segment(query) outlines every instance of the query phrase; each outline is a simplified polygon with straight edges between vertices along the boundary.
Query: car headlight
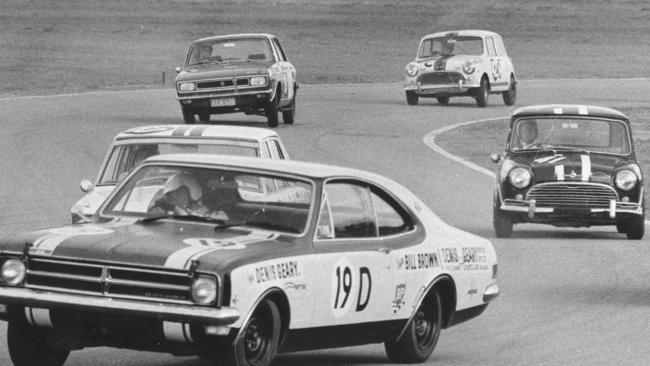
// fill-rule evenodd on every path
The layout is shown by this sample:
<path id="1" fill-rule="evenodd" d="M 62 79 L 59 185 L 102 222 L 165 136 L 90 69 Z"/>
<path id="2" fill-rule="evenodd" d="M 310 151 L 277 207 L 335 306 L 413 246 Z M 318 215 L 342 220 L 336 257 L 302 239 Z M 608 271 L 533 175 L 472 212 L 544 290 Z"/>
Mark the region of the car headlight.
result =
<path id="1" fill-rule="evenodd" d="M 194 91 L 196 90 L 196 86 L 195 83 L 191 83 L 185 82 L 184 83 L 180 83 L 178 86 L 179 91 L 185 92 Z"/>
<path id="2" fill-rule="evenodd" d="M 627 191 L 633 188 L 637 183 L 638 179 L 636 174 L 630 170 L 624 169 L 626 170 L 621 170 L 616 173 L 615 179 L 615 183 L 618 188 L 622 190 Z"/>
<path id="3" fill-rule="evenodd" d="M 265 76 L 255 76 L 257 77 L 252 77 L 250 80 L 250 85 L 253 86 L 263 86 L 267 84 L 267 77 Z"/>
<path id="4" fill-rule="evenodd" d="M 475 67 L 474 63 L 470 62 L 463 64 L 463 72 L 466 74 L 471 74 L 475 71 Z"/>
<path id="5" fill-rule="evenodd" d="M 26 268 L 24 262 L 18 259 L 6 259 L 2 264 L 0 271 L 0 275 L 5 283 L 11 286 L 15 286 L 20 285 L 23 281 L 25 277 L 26 272 Z"/>
<path id="6" fill-rule="evenodd" d="M 281 75 L 282 73 L 282 68 L 279 64 L 275 64 L 271 66 L 268 71 L 269 76 L 272 78 L 275 76 Z"/>
<path id="7" fill-rule="evenodd" d="M 408 76 L 413 77 L 417 75 L 419 70 L 418 65 L 416 62 L 412 62 L 408 64 L 407 64 L 405 68 L 405 72 Z"/>
<path id="8" fill-rule="evenodd" d="M 530 183 L 532 177 L 530 171 L 524 168 L 518 167 L 520 168 L 515 168 L 510 171 L 509 176 L 510 181 L 513 186 L 517 188 L 523 188 L 527 187 Z"/>
<path id="9" fill-rule="evenodd" d="M 200 305 L 209 305 L 215 302 L 217 295 L 217 282 L 215 278 L 211 277 L 204 276 L 200 276 L 195 279 L 192 285 L 191 290 L 191 294 L 192 300 L 196 303 Z"/>

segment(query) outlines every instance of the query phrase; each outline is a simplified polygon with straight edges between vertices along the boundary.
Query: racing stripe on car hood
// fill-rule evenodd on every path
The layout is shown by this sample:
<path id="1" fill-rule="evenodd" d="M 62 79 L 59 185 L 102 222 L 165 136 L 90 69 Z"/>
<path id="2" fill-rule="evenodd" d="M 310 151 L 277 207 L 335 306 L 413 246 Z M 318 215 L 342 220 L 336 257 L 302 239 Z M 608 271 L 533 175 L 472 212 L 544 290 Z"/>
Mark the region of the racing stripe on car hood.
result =
<path id="1" fill-rule="evenodd" d="M 448 60 L 454 56 L 455 55 L 442 55 L 434 61 L 434 71 L 446 71 L 446 65 Z"/>
<path id="2" fill-rule="evenodd" d="M 174 136 L 184 136 L 187 130 L 194 127 L 195 126 L 188 125 L 184 125 L 176 128 L 174 130 L 171 135 Z"/>
<path id="3" fill-rule="evenodd" d="M 199 125 L 201 126 L 196 126 L 192 129 L 189 132 L 189 136 L 202 136 L 203 132 L 208 127 L 204 125 Z"/>

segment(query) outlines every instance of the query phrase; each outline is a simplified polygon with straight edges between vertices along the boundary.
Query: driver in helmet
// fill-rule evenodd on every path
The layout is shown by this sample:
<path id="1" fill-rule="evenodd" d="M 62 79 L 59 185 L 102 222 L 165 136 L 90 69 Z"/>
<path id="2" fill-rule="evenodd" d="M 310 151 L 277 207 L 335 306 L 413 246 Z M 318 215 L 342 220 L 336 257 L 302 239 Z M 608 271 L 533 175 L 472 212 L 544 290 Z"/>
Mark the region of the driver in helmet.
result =
<path id="1" fill-rule="evenodd" d="M 203 204 L 202 199 L 203 193 L 201 187 L 197 181 L 192 175 L 185 173 L 179 173 L 172 176 L 167 180 L 161 194 L 163 195 L 155 201 L 152 207 L 160 207 L 162 210 L 175 215 L 192 215 L 206 217 L 210 217 L 222 220 L 227 220 L 228 218 L 223 211 L 216 212 L 212 212 Z"/>
<path id="2" fill-rule="evenodd" d="M 520 148 L 525 149 L 532 148 L 539 143 L 538 138 L 538 131 L 537 124 L 535 120 L 525 120 L 520 122 L 518 126 L 518 130 L 519 142 Z"/>

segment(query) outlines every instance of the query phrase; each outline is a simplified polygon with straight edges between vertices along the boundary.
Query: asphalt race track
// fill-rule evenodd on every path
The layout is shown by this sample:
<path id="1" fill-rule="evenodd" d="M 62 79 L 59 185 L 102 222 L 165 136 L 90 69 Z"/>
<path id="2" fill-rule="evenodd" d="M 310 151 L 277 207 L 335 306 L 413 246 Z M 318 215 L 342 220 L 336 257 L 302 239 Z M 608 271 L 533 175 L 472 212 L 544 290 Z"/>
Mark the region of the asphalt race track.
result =
<path id="1" fill-rule="evenodd" d="M 448 106 L 439 106 L 435 100 L 421 99 L 420 106 L 408 107 L 399 84 L 356 84 L 348 85 L 302 85 L 298 95 L 296 125 L 277 128 L 293 158 L 356 167 L 386 175 L 408 186 L 448 223 L 492 240 L 499 254 L 499 275 L 502 294 L 479 318 L 443 331 L 438 346 L 427 364 L 448 365 L 647 365 L 650 359 L 650 234 L 643 241 L 628 241 L 613 228 L 563 229 L 531 225 L 516 226 L 512 239 L 495 239 L 491 224 L 492 178 L 440 155 L 424 144 L 423 137 L 433 130 L 461 122 L 506 116 L 514 109 L 504 106 L 500 96 L 491 95 L 487 109 L 476 108 L 473 98 L 452 98 Z M 7 99 L 1 99 L 0 144 L 0 228 L 3 234 L 67 223 L 69 206 L 80 197 L 79 180 L 94 177 L 111 139 L 119 130 L 141 125 L 183 123 L 173 90 L 147 90 Z M 519 85 L 517 106 L 541 103 L 580 103 L 619 107 L 649 106 L 650 84 L 648 79 L 620 80 L 564 80 L 522 81 Z M 88 366 L 206 365 L 205 361 L 192 358 L 100 348 L 73 352 L 65 365 Z M 357 347 L 280 355 L 275 365 L 383 365 L 388 362 L 381 344 Z M 222 123 L 265 127 L 265 118 L 235 114 L 212 117 Z M 11 365 L 6 346 L 6 323 L 0 324 L 0 365 Z"/>

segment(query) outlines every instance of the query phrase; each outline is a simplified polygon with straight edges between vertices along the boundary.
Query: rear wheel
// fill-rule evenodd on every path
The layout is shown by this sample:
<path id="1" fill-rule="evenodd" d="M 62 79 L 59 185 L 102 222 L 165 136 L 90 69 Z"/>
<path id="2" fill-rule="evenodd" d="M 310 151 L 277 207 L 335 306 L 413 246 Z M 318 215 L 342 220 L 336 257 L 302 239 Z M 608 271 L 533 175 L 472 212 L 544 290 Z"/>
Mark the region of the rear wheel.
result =
<path id="1" fill-rule="evenodd" d="M 267 366 L 271 364 L 277 353 L 279 343 L 281 327 L 281 321 L 280 312 L 276 304 L 270 300 L 264 300 L 258 306 L 249 320 L 245 323 L 242 334 L 235 341 L 234 346 L 230 347 L 227 353 L 228 364 L 234 366 Z"/>
<path id="2" fill-rule="evenodd" d="M 274 98 L 268 102 L 265 108 L 265 114 L 267 118 L 267 123 L 269 127 L 277 127 L 279 118 L 278 117 L 278 103 L 280 96 L 280 90 L 278 89 L 275 94 Z"/>
<path id="3" fill-rule="evenodd" d="M 437 100 L 439 104 L 443 105 L 447 105 L 449 102 L 450 97 L 446 96 L 447 97 L 437 97 Z"/>
<path id="4" fill-rule="evenodd" d="M 512 75 L 510 78 L 510 82 L 508 91 L 502 93 L 504 104 L 510 106 L 511 106 L 515 104 L 517 95 L 516 86 L 516 81 Z"/>
<path id="5" fill-rule="evenodd" d="M 394 342 L 385 342 L 385 349 L 388 356 L 391 361 L 397 363 L 421 363 L 428 359 L 432 353 L 437 343 L 442 327 L 442 306 L 439 294 L 434 291 L 425 299 L 416 312 L 415 316 L 409 323 L 405 332 L 400 339 Z"/>
<path id="6" fill-rule="evenodd" d="M 195 122 L 195 114 L 186 107 L 183 106 L 181 107 L 184 121 L 187 124 L 194 124 Z"/>
<path id="7" fill-rule="evenodd" d="M 198 114 L 200 122 L 206 123 L 210 121 L 210 116 L 209 112 L 205 111 L 203 111 Z"/>
<path id="8" fill-rule="evenodd" d="M 489 88 L 488 82 L 486 77 L 482 77 L 479 88 L 476 91 L 476 97 L 475 95 L 477 106 L 480 107 L 486 107 L 487 105 L 488 100 Z"/>
<path id="9" fill-rule="evenodd" d="M 408 104 L 411 105 L 417 105 L 419 100 L 419 98 L 417 94 L 413 91 L 409 91 L 411 90 L 407 91 L 406 92 L 406 99 Z"/>
<path id="10" fill-rule="evenodd" d="M 62 366 L 65 362 L 70 352 L 67 350 L 63 350 L 51 347 L 37 327 L 30 326 L 24 319 L 14 319 L 9 322 L 7 332 L 7 339 L 9 355 L 12 361 L 15 366 Z"/>

